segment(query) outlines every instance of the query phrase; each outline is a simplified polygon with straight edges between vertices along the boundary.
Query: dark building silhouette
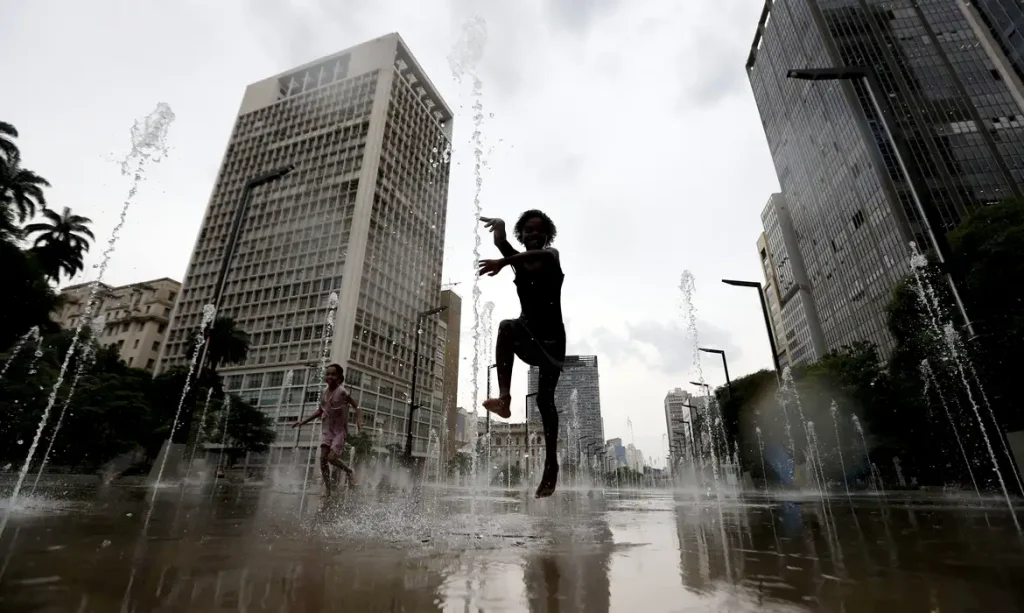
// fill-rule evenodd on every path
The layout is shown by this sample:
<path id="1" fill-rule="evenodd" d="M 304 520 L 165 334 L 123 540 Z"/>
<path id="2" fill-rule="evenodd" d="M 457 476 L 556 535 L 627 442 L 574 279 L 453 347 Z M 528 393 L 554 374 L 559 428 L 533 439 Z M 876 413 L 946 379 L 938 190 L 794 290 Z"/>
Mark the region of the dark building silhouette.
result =
<path id="1" fill-rule="evenodd" d="M 899 169 L 890 139 L 884 134 L 863 81 L 800 81 L 787 78 L 788 69 L 865 66 L 875 71 L 883 99 L 893 110 L 895 128 L 904 137 L 910 165 L 921 177 L 916 186 L 924 205 L 934 211 L 942 227 L 933 230 L 947 233 L 979 206 L 1021 196 L 1024 179 L 1024 114 L 998 64 L 1007 60 L 998 50 L 986 49 L 957 0 L 776 0 L 765 3 L 746 68 L 793 224 L 826 343 L 832 349 L 864 338 L 877 342 L 885 354 L 892 342 L 885 325 L 885 310 L 893 288 L 908 273 L 909 242 L 914 239 L 927 248 L 924 223 L 914 208 L 910 184 Z"/>

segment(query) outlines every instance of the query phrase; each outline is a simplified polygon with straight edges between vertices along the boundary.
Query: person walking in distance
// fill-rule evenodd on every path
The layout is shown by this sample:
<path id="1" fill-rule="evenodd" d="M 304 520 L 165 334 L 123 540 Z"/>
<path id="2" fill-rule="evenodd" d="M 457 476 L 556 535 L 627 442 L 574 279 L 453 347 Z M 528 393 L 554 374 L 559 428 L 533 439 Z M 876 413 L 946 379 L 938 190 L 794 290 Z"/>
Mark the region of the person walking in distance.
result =
<path id="1" fill-rule="evenodd" d="M 480 218 L 493 235 L 494 243 L 501 253 L 503 258 L 480 260 L 478 275 L 495 276 L 508 265 L 515 273 L 514 281 L 521 304 L 521 316 L 500 322 L 496 342 L 496 354 L 499 395 L 484 402 L 484 408 L 507 420 L 511 415 L 511 398 L 510 391 L 514 359 L 517 355 L 522 361 L 539 369 L 539 384 L 536 401 L 543 423 L 546 456 L 542 477 L 536 493 L 537 498 L 552 496 L 556 488 L 559 469 L 557 457 L 558 415 L 554 400 L 555 391 L 565 359 L 566 340 L 561 308 L 561 292 L 564 276 L 561 268 L 559 252 L 550 246 L 557 233 L 554 223 L 546 214 L 538 210 L 528 210 L 521 215 L 514 227 L 514 235 L 525 251 L 519 252 L 508 243 L 504 221 L 496 218 Z"/>

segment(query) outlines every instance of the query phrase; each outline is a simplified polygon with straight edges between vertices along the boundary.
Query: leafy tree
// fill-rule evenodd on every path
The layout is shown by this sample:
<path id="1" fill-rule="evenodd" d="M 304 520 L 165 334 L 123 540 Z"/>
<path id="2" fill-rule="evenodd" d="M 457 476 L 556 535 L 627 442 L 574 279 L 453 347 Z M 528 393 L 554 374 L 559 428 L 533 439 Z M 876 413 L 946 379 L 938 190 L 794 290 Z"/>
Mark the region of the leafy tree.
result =
<path id="1" fill-rule="evenodd" d="M 23 232 L 30 235 L 36 235 L 31 250 L 49 278 L 54 281 L 58 281 L 62 271 L 69 279 L 84 268 L 84 254 L 89 251 L 90 241 L 96 239 L 88 226 L 92 221 L 88 218 L 73 214 L 69 208 L 65 207 L 61 215 L 47 208 L 43 209 L 42 214 L 46 221 L 33 223 L 24 227 Z"/>
<path id="2" fill-rule="evenodd" d="M 241 363 L 246 360 L 250 344 L 250 339 L 248 333 L 238 327 L 233 318 L 227 317 L 216 317 L 212 325 L 207 331 L 207 342 L 210 343 L 207 356 L 206 364 L 209 369 L 214 370 L 218 367 L 224 365 Z M 199 334 L 199 330 L 193 331 L 193 337 Z"/>
<path id="3" fill-rule="evenodd" d="M 4 161 L 8 160 L 20 154 L 19 149 L 13 139 L 18 138 L 18 133 L 15 127 L 11 124 L 6 122 L 0 121 L 0 154 L 0 158 Z"/>
<path id="4" fill-rule="evenodd" d="M 55 425 L 66 404 L 67 410 L 53 449 L 51 463 L 91 470 L 132 447 L 148 427 L 149 408 L 145 394 L 151 380 L 145 371 L 130 369 L 111 355 L 113 348 L 98 348 L 94 358 L 87 364 L 82 363 L 83 350 L 90 341 L 86 332 L 68 363 L 64 384 L 57 395 L 41 440 L 42 447 L 35 457 L 36 464 L 41 462 Z M 42 355 L 36 360 L 25 354 L 16 358 L 0 387 L 0 462 L 21 463 L 34 436 L 62 364 L 71 345 L 72 332 L 61 333 L 44 338 Z M 83 367 L 70 403 L 67 396 L 79 367 Z"/>
<path id="5" fill-rule="evenodd" d="M 60 298 L 50 286 L 41 268 L 34 258 L 17 248 L 14 244 L 0 240 L 0 287 L 4 288 L 4 296 L 0 304 L 0 352 L 5 351 L 33 326 L 37 326 L 44 332 L 55 332 L 59 328 L 50 318 L 49 314 L 59 306 Z"/>
<path id="6" fill-rule="evenodd" d="M 472 458 L 468 453 L 462 452 L 457 452 L 449 463 L 449 472 L 453 473 L 457 472 L 459 475 L 464 476 L 469 475 L 472 469 Z"/>
<path id="7" fill-rule="evenodd" d="M 949 235 L 953 256 L 952 269 L 959 281 L 968 314 L 979 337 L 972 348 L 976 350 L 973 356 L 1003 426 L 1011 430 L 1024 429 L 1024 415 L 1013 406 L 1017 394 L 1014 384 L 1024 346 L 1024 264 L 1020 255 L 1024 252 L 1024 202 L 1010 201 L 984 207 L 972 213 L 970 218 Z"/>
<path id="8" fill-rule="evenodd" d="M 15 150 L 14 154 L 0 160 L 0 205 L 6 213 L 3 221 L 6 227 L 2 229 L 10 233 L 17 234 L 16 230 L 10 225 L 11 218 L 16 214 L 19 224 L 34 216 L 37 208 L 46 204 L 43 188 L 50 186 L 47 181 L 32 171 L 22 168 L 20 153 Z"/>
<path id="9" fill-rule="evenodd" d="M 271 418 L 251 403 L 246 402 L 234 394 L 230 394 L 214 402 L 210 409 L 211 413 L 207 418 L 212 427 L 204 436 L 204 442 L 225 446 L 225 453 L 229 459 L 228 466 L 233 465 L 247 453 L 265 453 L 276 438 Z"/>
<path id="10" fill-rule="evenodd" d="M 373 440 L 367 431 L 363 430 L 347 438 L 346 443 L 354 449 L 355 462 L 359 464 L 363 463 L 369 459 L 372 455 L 373 447 Z"/>
<path id="11" fill-rule="evenodd" d="M 731 388 L 724 386 L 715 390 L 714 397 L 720 410 L 727 443 L 717 440 L 716 450 L 720 457 L 727 450 L 737 449 L 745 469 L 760 468 L 760 452 L 757 444 L 755 428 L 760 427 L 764 434 L 775 430 L 767 425 L 777 418 L 777 411 L 774 410 L 777 387 L 777 376 L 774 370 L 761 370 L 732 381 Z M 703 415 L 695 424 L 701 433 L 706 432 Z M 779 437 L 783 433 L 780 422 Z"/>
<path id="12" fill-rule="evenodd" d="M 218 376 L 211 371 L 207 371 L 196 380 L 194 375 L 185 398 L 182 398 L 188 379 L 188 369 L 177 367 L 161 373 L 154 377 L 151 389 L 153 409 L 160 417 L 162 423 L 146 446 L 147 453 L 154 457 L 171 432 L 175 415 L 179 415 L 179 424 L 174 436 L 174 443 L 192 443 L 195 439 L 199 416 L 206 401 L 207 395 L 211 392 L 211 398 L 220 399 L 223 394 L 222 382 Z M 182 412 L 177 412 L 180 403 Z M 211 423 L 208 415 L 207 424 Z"/>

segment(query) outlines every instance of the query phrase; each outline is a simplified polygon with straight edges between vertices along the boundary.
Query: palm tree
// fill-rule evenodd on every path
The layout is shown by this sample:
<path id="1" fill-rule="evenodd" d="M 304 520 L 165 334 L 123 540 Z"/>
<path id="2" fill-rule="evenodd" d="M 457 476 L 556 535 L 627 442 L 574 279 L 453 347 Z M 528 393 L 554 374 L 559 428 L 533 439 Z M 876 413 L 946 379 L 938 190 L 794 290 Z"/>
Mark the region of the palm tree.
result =
<path id="1" fill-rule="evenodd" d="M 5 160 L 13 157 L 19 155 L 19 150 L 17 146 L 13 140 L 18 137 L 18 133 L 15 127 L 11 124 L 6 122 L 0 121 L 0 152 Z"/>
<path id="2" fill-rule="evenodd" d="M 206 363 L 211 370 L 215 370 L 219 365 L 228 364 L 235 364 L 244 362 L 247 357 L 250 342 L 249 335 L 243 330 L 237 327 L 232 317 L 217 317 L 208 331 L 210 345 L 207 354 Z"/>
<path id="3" fill-rule="evenodd" d="M 45 198 L 42 188 L 50 186 L 49 182 L 32 171 L 22 168 L 20 154 L 12 141 L 0 138 L 5 156 L 0 162 L 0 205 L 4 210 L 9 221 L 9 215 L 16 210 L 18 217 L 18 222 L 22 223 L 35 215 L 37 206 L 46 206 Z"/>
<path id="4" fill-rule="evenodd" d="M 73 214 L 69 207 L 64 207 L 61 215 L 48 208 L 43 208 L 42 215 L 47 221 L 26 225 L 23 231 L 28 234 L 37 234 L 31 250 L 49 278 L 56 282 L 59 278 L 62 271 L 69 279 L 84 268 L 83 255 L 90 249 L 90 240 L 96 240 L 88 225 L 92 221 L 88 218 Z"/>

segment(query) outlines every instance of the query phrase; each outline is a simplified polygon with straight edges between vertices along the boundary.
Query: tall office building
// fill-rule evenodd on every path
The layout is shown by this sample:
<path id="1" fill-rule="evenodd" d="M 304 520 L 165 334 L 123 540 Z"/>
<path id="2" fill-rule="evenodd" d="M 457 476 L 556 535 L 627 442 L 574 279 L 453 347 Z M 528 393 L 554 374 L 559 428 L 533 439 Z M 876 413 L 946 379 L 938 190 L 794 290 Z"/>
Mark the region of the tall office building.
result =
<path id="1" fill-rule="evenodd" d="M 461 297 L 449 289 L 441 291 L 441 305 L 447 308 L 442 314 L 444 335 L 443 370 L 443 378 L 442 391 L 444 418 L 447 435 L 444 439 L 445 443 L 444 456 L 451 459 L 458 450 L 456 433 L 457 423 L 458 384 L 460 359 L 461 319 Z"/>
<path id="2" fill-rule="evenodd" d="M 1002 77 L 1007 83 L 1017 100 L 1019 106 L 1024 110 L 1024 5 L 1018 0 L 957 0 L 958 5 Z"/>
<path id="3" fill-rule="evenodd" d="M 582 450 L 585 454 L 589 444 L 592 454 L 598 451 L 603 452 L 604 436 L 600 397 L 598 363 L 597 356 L 583 356 L 571 355 L 566 357 L 562 373 L 555 390 L 555 401 L 559 414 L 559 440 L 567 440 L 568 432 L 574 421 L 571 399 L 573 390 L 577 391 L 576 418 L 578 422 L 578 434 Z M 530 422 L 542 423 L 534 395 L 527 397 L 527 415 Z M 531 365 L 528 376 L 528 394 L 536 394 L 539 381 L 539 369 Z"/>
<path id="4" fill-rule="evenodd" d="M 450 143 L 452 114 L 399 35 L 389 34 L 247 86 L 193 252 L 159 368 L 187 365 L 193 347 L 186 335 L 200 324 L 204 305 L 213 301 L 215 280 L 223 257 L 229 231 L 245 182 L 269 169 L 295 164 L 289 175 L 255 189 L 241 227 L 240 241 L 229 268 L 220 311 L 250 334 L 251 345 L 246 363 L 222 369 L 228 389 L 255 403 L 275 419 L 278 437 L 270 462 L 283 461 L 297 439 L 303 459 L 309 435 L 296 438 L 290 423 L 313 410 L 322 382 L 316 379 L 320 357 L 346 366 L 346 383 L 364 409 L 364 426 L 372 431 L 378 446 L 404 443 L 409 406 L 415 339 L 421 330 L 413 454 L 425 455 L 428 439 L 443 434 L 443 339 L 438 315 L 423 315 L 441 304 L 441 278 L 449 168 L 442 158 Z M 323 343 L 330 294 L 339 294 L 330 344 Z"/>
<path id="5" fill-rule="evenodd" d="M 772 0 L 765 3 L 746 67 L 794 229 L 827 347 L 831 349 L 863 339 L 875 341 L 885 354 L 891 346 L 884 315 L 892 290 L 909 271 L 909 240 L 926 245 L 925 226 L 913 204 L 911 186 L 898 168 L 891 141 L 883 134 L 863 81 L 799 81 L 786 78 L 789 69 L 869 65 L 877 75 L 882 99 L 894 108 L 894 126 L 903 134 L 909 154 L 908 164 L 920 171 L 916 191 L 943 225 L 934 231 L 947 232 L 979 206 L 1020 195 L 1024 171 L 1024 129 L 1019 108 L 989 53 L 983 48 L 955 0 Z"/>
<path id="6" fill-rule="evenodd" d="M 680 388 L 676 388 L 667 392 L 664 402 L 664 409 L 669 450 L 669 466 L 675 465 L 690 454 L 690 443 L 691 411 L 688 405 L 695 405 L 693 395 Z"/>
<path id="7" fill-rule="evenodd" d="M 759 255 L 765 277 L 773 327 L 776 332 L 776 342 L 782 366 L 794 366 L 816 360 L 827 353 L 826 345 L 796 234 L 786 201 L 782 194 L 775 193 L 771 196 L 762 212 L 762 222 L 764 230 L 758 242 Z"/>

